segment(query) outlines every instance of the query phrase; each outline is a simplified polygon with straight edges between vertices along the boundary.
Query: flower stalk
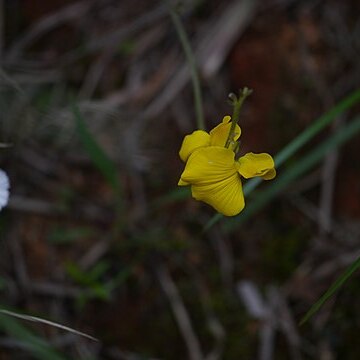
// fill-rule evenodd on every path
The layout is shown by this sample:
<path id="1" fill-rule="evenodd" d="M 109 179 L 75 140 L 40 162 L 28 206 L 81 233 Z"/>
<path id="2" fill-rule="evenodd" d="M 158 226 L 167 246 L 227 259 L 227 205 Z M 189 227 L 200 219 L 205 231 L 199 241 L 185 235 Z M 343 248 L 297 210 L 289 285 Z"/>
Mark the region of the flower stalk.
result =
<path id="1" fill-rule="evenodd" d="M 232 103 L 233 109 L 233 114 L 232 119 L 231 126 L 228 137 L 225 144 L 225 147 L 228 148 L 232 145 L 235 133 L 236 126 L 239 120 L 240 112 L 242 106 L 244 101 L 253 91 L 253 90 L 246 87 L 244 87 L 244 88 L 240 90 L 238 98 L 234 93 L 229 93 L 229 97 Z"/>
<path id="2" fill-rule="evenodd" d="M 194 102 L 195 106 L 196 114 L 197 125 L 198 129 L 204 130 L 205 128 L 202 100 L 202 96 L 197 64 L 187 35 L 183 25 L 178 14 L 171 4 L 170 0 L 165 0 L 168 6 L 168 10 L 178 36 L 184 51 L 190 72 L 192 82 L 193 90 Z"/>

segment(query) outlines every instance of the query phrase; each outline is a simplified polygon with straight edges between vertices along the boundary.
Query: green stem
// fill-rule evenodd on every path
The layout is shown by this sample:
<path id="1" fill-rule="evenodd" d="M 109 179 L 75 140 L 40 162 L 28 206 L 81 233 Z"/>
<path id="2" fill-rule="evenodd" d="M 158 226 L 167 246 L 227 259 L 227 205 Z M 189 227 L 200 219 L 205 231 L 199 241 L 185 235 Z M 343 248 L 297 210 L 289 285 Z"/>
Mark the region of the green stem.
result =
<path id="1" fill-rule="evenodd" d="M 202 104 L 202 97 L 199 78 L 197 68 L 196 62 L 191 48 L 190 43 L 182 23 L 178 14 L 173 8 L 168 0 L 166 0 L 171 18 L 175 27 L 177 33 L 185 54 L 190 71 L 192 81 L 194 96 L 195 109 L 196 113 L 197 125 L 200 130 L 205 130 L 204 118 Z"/>
<path id="2" fill-rule="evenodd" d="M 244 101 L 252 92 L 252 90 L 247 88 L 248 87 L 245 87 L 240 91 L 238 99 L 232 92 L 229 96 L 232 101 L 233 109 L 233 114 L 232 119 L 231 126 L 227 140 L 225 144 L 226 149 L 230 146 L 234 139 L 236 126 L 239 120 L 240 112 L 242 106 Z"/>

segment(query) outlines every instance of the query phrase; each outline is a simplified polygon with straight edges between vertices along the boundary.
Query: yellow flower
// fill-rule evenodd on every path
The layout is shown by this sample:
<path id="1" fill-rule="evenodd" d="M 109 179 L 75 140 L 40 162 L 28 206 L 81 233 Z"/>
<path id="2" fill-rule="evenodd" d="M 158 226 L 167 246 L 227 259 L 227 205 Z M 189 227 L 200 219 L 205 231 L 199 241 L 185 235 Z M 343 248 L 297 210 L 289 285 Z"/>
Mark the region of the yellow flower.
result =
<path id="1" fill-rule="evenodd" d="M 210 205 L 223 215 L 230 216 L 234 216 L 241 212 L 245 205 L 242 187 L 242 183 L 240 175 L 247 179 L 257 176 L 261 176 L 264 180 L 269 180 L 275 177 L 276 173 L 273 159 L 269 154 L 263 153 L 259 154 L 249 153 L 236 160 L 235 157 L 236 142 L 240 136 L 241 132 L 240 128 L 237 124 L 228 149 L 225 146 L 230 130 L 230 116 L 226 116 L 221 123 L 208 133 L 202 130 L 198 130 L 185 137 L 179 153 L 180 157 L 186 164 L 185 168 L 178 183 L 179 186 L 191 185 L 192 196 L 197 200 L 200 200 Z"/>

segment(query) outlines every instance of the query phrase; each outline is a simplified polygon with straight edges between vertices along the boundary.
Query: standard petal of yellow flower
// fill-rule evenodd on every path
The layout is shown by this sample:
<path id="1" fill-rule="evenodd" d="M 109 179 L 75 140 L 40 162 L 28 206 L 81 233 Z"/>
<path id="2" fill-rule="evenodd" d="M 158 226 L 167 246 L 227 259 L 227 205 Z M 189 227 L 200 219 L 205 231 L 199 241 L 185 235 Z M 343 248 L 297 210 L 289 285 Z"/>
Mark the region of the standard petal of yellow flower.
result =
<path id="1" fill-rule="evenodd" d="M 241 180 L 235 166 L 234 152 L 227 148 L 215 146 L 210 147 L 202 148 L 195 151 L 189 158 L 184 171 L 181 177 L 181 181 L 191 184 L 192 195 L 195 199 L 200 200 L 212 206 L 219 212 L 227 216 L 233 216 L 238 214 L 245 206 Z"/>
<path id="2" fill-rule="evenodd" d="M 220 146 L 224 147 L 228 138 L 231 126 L 231 117 L 229 116 L 225 116 L 220 124 L 218 125 L 210 131 L 210 145 L 213 146 Z M 241 131 L 240 126 L 236 125 L 234 138 L 232 139 L 234 143 L 240 137 Z"/>
<path id="3" fill-rule="evenodd" d="M 268 180 L 273 179 L 276 175 L 276 171 L 274 167 L 275 166 L 273 158 L 269 154 L 265 153 L 256 154 L 251 152 L 242 157 L 236 162 L 236 166 L 239 173 L 246 179 L 258 176 L 261 176 L 263 179 Z"/>
<path id="4" fill-rule="evenodd" d="M 188 158 L 193 152 L 195 150 L 201 147 L 208 146 L 210 145 L 210 135 L 206 132 L 202 130 L 197 130 L 192 133 L 192 134 L 185 136 L 181 147 L 179 153 L 179 155 L 182 161 L 186 162 Z"/>

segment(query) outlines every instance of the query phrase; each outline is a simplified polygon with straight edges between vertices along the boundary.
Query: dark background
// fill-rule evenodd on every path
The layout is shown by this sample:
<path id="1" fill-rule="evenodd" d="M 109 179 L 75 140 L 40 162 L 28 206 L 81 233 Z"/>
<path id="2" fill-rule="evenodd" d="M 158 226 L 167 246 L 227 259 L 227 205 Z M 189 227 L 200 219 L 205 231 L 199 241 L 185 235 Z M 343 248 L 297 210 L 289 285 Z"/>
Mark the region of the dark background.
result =
<path id="1" fill-rule="evenodd" d="M 1 307 L 42 317 L 98 337 L 99 343 L 51 327 L 22 321 L 17 323 L 49 342 L 51 348 L 71 359 L 357 359 L 359 352 L 360 290 L 357 272 L 306 325 L 298 327 L 299 320 L 336 278 L 359 256 L 360 214 L 360 194 L 359 137 L 351 139 L 342 149 L 328 154 L 320 164 L 289 185 L 273 200 L 241 226 L 226 232 L 221 219 L 209 232 L 201 232 L 215 211 L 178 191 L 177 182 L 183 166 L 177 155 L 184 135 L 196 129 L 192 87 L 183 51 L 164 2 L 139 0 L 59 1 L 2 0 L 0 11 L 3 25 L 0 30 L 0 142 L 11 145 L 0 150 L 1 168 L 8 172 L 11 182 L 10 205 L 1 213 L 0 278 Z M 207 130 L 232 111 L 226 100 L 229 93 L 247 85 L 255 91 L 244 106 L 240 120 L 242 152 L 267 152 L 274 155 L 360 84 L 360 21 L 359 1 L 179 1 L 176 5 L 198 61 Z M 90 134 L 114 165 L 109 171 L 120 183 L 117 194 L 101 171 L 76 124 L 72 106 L 74 101 Z M 2 325 L 0 336 L 0 359 L 27 359 L 38 354 L 26 345 L 26 339 Z M 359 109 L 354 108 L 339 117 L 278 170 L 279 174 L 345 125 Z"/>

